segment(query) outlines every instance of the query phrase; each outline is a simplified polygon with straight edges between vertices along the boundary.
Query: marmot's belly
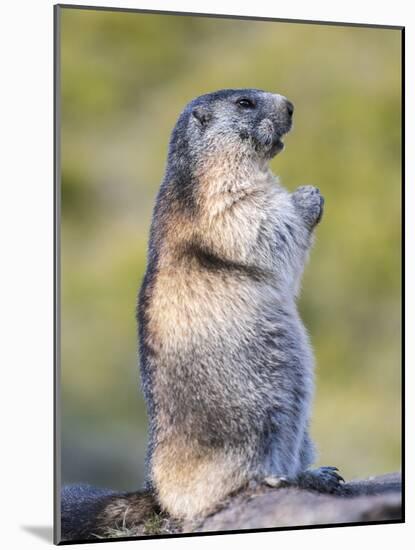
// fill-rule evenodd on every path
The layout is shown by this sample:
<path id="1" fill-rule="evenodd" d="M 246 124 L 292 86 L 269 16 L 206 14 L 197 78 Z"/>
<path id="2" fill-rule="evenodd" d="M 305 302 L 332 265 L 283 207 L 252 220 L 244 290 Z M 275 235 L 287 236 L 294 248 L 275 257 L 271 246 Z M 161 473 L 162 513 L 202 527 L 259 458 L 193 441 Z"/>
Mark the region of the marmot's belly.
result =
<path id="1" fill-rule="evenodd" d="M 310 352 L 301 330 L 293 331 L 286 319 L 284 327 L 268 318 L 265 329 L 263 320 L 244 326 L 237 325 L 224 332 L 208 322 L 203 328 L 203 332 L 198 332 L 193 325 L 184 338 L 161 346 L 153 365 L 154 396 L 158 403 L 161 420 L 157 422 L 161 430 L 167 428 L 179 436 L 193 440 L 202 446 L 219 448 L 225 445 L 244 445 L 247 440 L 251 441 L 260 426 L 266 422 L 270 411 L 286 403 L 292 403 L 299 395 L 305 401 L 311 400 L 312 382 L 312 360 Z"/>

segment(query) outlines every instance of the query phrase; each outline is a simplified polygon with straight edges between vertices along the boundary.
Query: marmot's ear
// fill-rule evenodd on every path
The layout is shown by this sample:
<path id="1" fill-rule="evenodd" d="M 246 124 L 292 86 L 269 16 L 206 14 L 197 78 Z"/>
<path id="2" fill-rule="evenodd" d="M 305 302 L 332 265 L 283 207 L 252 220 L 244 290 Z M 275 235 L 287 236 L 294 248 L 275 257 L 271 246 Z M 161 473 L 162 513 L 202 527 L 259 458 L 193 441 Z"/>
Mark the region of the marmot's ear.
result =
<path id="1" fill-rule="evenodd" d="M 198 106 L 193 109 L 192 114 L 201 126 L 205 126 L 209 121 L 211 118 L 211 114 L 209 110 L 204 106 Z"/>

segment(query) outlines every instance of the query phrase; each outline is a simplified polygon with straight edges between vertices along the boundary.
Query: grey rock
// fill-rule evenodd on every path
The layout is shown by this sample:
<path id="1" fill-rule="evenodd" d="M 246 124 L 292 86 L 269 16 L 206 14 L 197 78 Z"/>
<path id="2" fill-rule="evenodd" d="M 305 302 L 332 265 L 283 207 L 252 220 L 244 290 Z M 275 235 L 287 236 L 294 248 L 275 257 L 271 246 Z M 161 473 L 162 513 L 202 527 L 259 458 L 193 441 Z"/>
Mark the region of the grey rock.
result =
<path id="1" fill-rule="evenodd" d="M 274 489 L 263 486 L 241 492 L 228 499 L 218 511 L 198 523 L 194 522 L 183 525 L 182 532 L 228 531 L 246 529 L 274 528 L 292 526 L 323 525 L 327 524 L 398 520 L 402 519 L 401 494 L 401 474 L 395 473 L 361 480 L 356 480 L 343 484 L 341 492 L 335 495 L 321 494 L 292 487 Z"/>

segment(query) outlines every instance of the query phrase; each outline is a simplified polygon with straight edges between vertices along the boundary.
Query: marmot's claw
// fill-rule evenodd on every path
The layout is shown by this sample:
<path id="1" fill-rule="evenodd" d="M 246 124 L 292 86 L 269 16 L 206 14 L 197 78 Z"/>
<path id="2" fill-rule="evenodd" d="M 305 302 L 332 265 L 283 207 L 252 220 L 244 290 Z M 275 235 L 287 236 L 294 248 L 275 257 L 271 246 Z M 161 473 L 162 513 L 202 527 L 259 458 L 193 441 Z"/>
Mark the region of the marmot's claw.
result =
<path id="1" fill-rule="evenodd" d="M 325 466 L 317 469 L 320 470 L 320 469 L 326 471 L 326 470 L 329 471 L 337 472 L 339 471 L 337 467 L 327 466 Z"/>
<path id="2" fill-rule="evenodd" d="M 338 472 L 338 468 L 336 467 L 332 467 L 329 466 L 321 468 L 325 470 L 331 471 L 333 476 L 334 476 L 340 481 L 345 482 L 344 478 L 339 474 L 336 472 Z"/>

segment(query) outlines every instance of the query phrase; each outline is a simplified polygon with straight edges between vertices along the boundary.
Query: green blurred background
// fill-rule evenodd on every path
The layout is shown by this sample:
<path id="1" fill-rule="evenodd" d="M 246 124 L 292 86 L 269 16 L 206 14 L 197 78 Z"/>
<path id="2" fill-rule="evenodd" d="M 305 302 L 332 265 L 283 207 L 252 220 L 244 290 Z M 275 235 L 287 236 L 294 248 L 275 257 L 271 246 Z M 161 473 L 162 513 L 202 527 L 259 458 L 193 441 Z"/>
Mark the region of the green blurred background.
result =
<path id="1" fill-rule="evenodd" d="M 136 489 L 143 481 L 146 434 L 145 409 L 139 386 L 135 314 L 136 297 L 145 267 L 148 232 L 155 195 L 164 172 L 169 135 L 181 110 L 192 97 L 226 87 L 253 87 L 281 93 L 296 103 L 295 128 L 286 139 L 286 150 L 273 161 L 271 166 L 290 190 L 307 183 L 318 185 L 326 199 L 325 214 L 304 280 L 300 309 L 313 341 L 317 362 L 317 386 L 312 428 L 319 450 L 319 463 L 337 465 L 347 478 L 400 470 L 401 314 L 401 144 L 400 31 L 394 30 L 69 9 L 61 10 L 62 285 L 62 482 L 82 481 L 120 489 Z"/>

